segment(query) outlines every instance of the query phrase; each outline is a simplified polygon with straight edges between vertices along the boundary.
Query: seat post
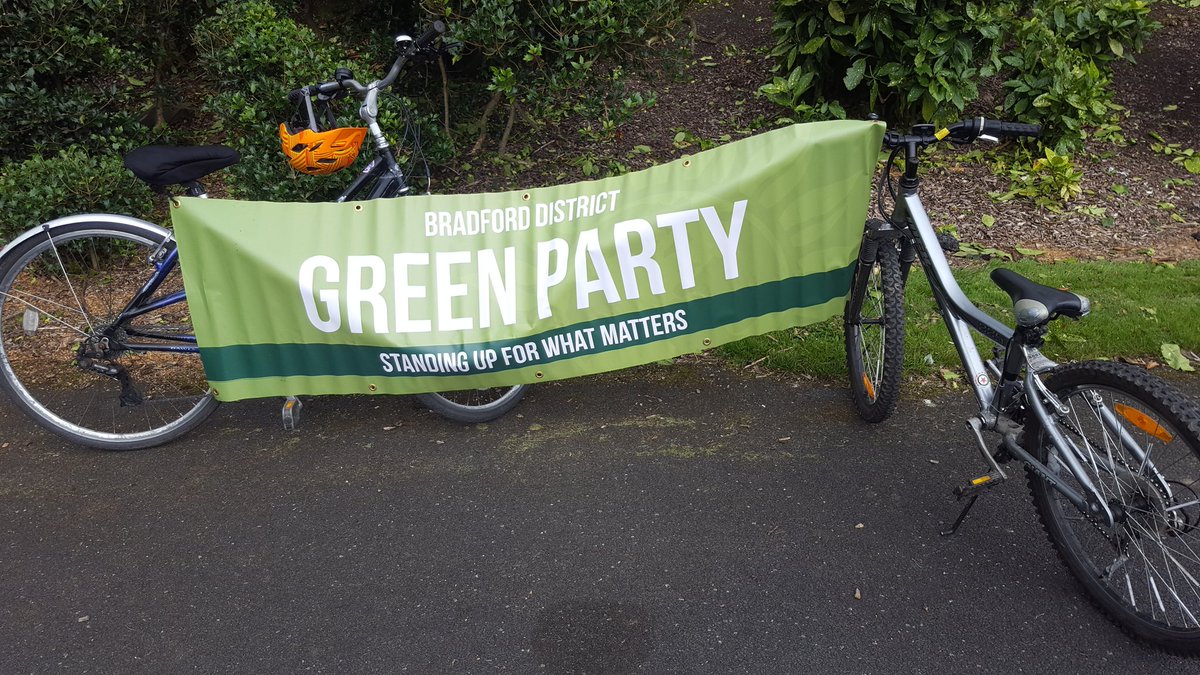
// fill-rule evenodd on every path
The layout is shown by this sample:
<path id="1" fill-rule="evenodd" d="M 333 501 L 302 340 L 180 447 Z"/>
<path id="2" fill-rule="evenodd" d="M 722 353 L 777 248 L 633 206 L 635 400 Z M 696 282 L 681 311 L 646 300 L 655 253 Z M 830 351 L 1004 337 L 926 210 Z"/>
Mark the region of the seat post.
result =
<path id="1" fill-rule="evenodd" d="M 207 198 L 207 192 L 203 185 L 198 181 L 190 181 L 180 185 L 186 189 L 186 195 L 192 197 L 203 198 Z"/>
<path id="2" fill-rule="evenodd" d="M 1006 343 L 997 396 L 993 398 L 991 406 L 992 412 L 998 413 L 1011 402 L 1015 394 L 1023 367 L 1029 367 L 1025 355 L 1025 347 L 1040 348 L 1044 343 L 1044 336 L 1047 331 L 1047 321 L 1033 326 L 1018 325 L 1013 332 L 1012 336 Z"/>

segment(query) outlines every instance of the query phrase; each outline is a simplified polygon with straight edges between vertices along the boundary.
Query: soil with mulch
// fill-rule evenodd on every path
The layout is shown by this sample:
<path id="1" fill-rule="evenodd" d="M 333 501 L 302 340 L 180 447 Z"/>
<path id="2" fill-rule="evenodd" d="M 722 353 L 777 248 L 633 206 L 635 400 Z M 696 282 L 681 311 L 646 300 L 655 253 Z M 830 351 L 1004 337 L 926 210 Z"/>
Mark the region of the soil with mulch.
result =
<path id="1" fill-rule="evenodd" d="M 1020 248 L 1043 259 L 1119 259 L 1165 261 L 1200 258 L 1200 176 L 1191 175 L 1171 157 L 1151 149 L 1151 143 L 1178 143 L 1180 149 L 1200 148 L 1200 63 L 1195 62 L 1195 46 L 1200 44 L 1200 8 L 1185 9 L 1158 2 L 1153 14 L 1163 25 L 1134 64 L 1118 64 L 1112 81 L 1116 102 L 1128 111 L 1119 124 L 1127 146 L 1092 140 L 1072 160 L 1084 172 L 1083 193 L 1057 212 L 1020 199 L 999 204 L 990 195 L 1006 192 L 1010 182 L 983 162 L 955 159 L 955 150 L 941 152 L 925 173 L 922 197 L 936 225 L 954 225 L 961 240 L 1021 257 Z M 595 167 L 636 170 L 771 128 L 784 111 L 756 94 L 758 88 L 772 77 L 771 3 L 767 0 L 734 0 L 720 5 L 704 4 L 693 11 L 692 55 L 682 65 L 665 60 L 630 78 L 629 91 L 655 92 L 656 102 L 600 140 L 579 131 L 596 121 L 577 118 L 536 132 L 538 137 L 519 140 L 533 150 L 517 161 L 477 162 L 469 173 L 445 172 L 434 188 L 444 192 L 474 192 L 543 186 L 597 177 Z"/>

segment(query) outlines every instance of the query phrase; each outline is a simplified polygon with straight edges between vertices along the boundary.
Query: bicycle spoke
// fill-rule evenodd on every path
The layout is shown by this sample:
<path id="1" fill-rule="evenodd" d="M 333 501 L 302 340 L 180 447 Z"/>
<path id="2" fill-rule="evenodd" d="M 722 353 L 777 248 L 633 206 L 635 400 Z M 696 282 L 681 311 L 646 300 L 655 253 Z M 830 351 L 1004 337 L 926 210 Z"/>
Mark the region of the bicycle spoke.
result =
<path id="1" fill-rule="evenodd" d="M 50 250 L 53 251 L 55 258 L 63 274 L 63 278 L 66 282 L 68 287 L 78 306 L 88 323 L 89 331 L 94 332 L 94 328 L 74 287 L 71 281 L 65 265 L 63 263 L 58 248 L 48 230 L 47 237 L 50 243 Z"/>
<path id="2" fill-rule="evenodd" d="M 21 298 L 8 293 L 0 292 L 0 296 L 12 299 L 22 303 L 28 307 L 37 311 L 41 314 L 44 314 L 52 320 L 60 324 L 70 330 L 86 338 L 89 334 L 35 305 Z M 68 307 L 63 307 L 69 310 L 76 311 Z M 88 318 L 84 315 L 85 320 Z"/>

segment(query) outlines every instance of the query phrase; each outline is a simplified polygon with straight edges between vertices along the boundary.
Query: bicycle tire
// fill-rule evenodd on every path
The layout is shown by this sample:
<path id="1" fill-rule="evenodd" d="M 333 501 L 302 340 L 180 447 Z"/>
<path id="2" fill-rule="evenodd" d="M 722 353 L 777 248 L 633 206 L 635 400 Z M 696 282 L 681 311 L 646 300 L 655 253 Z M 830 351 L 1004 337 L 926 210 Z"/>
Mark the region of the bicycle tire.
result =
<path id="1" fill-rule="evenodd" d="M 1088 518 L 1031 469 L 1027 473 L 1032 496 L 1044 528 L 1059 555 L 1094 603 L 1127 633 L 1168 652 L 1200 656 L 1200 408 L 1175 389 L 1141 369 L 1113 362 L 1086 362 L 1058 367 L 1044 380 L 1047 387 L 1071 411 L 1060 417 L 1058 427 L 1088 455 L 1084 464 L 1092 480 L 1113 509 L 1119 523 L 1110 529 Z M 1032 454 L 1073 487 L 1082 491 L 1035 420 L 1026 429 L 1026 438 L 1037 439 Z M 1114 424 L 1119 424 L 1148 454 L 1154 473 L 1126 449 Z M 1097 397 L 1113 412 L 1110 423 L 1087 402 Z"/>
<path id="2" fill-rule="evenodd" d="M 427 407 L 446 419 L 467 424 L 490 422 L 508 413 L 520 402 L 528 389 L 528 385 L 516 385 L 509 387 L 486 388 L 419 394 L 418 399 Z"/>
<path id="3" fill-rule="evenodd" d="M 106 367 L 124 369 L 128 385 L 80 366 L 81 345 L 92 339 L 123 310 L 156 268 L 148 258 L 165 240 L 168 231 L 140 228 L 114 221 L 78 222 L 54 228 L 12 250 L 0 266 L 0 386 L 20 409 L 42 426 L 75 443 L 107 450 L 133 450 L 161 445 L 184 435 L 205 420 L 218 405 L 206 381 L 198 354 L 121 350 L 110 350 L 100 361 Z M 185 300 L 150 312 L 125 324 L 167 335 L 193 333 Z M 183 288 L 178 268 L 165 281 L 159 296 Z"/>
<path id="4" fill-rule="evenodd" d="M 867 422 L 878 423 L 888 418 L 894 411 L 899 399 L 903 370 L 905 330 L 904 288 L 899 260 L 899 251 L 894 239 L 879 240 L 874 261 L 868 266 L 859 265 L 856 269 L 844 316 L 844 333 L 851 394 L 859 416 Z"/>

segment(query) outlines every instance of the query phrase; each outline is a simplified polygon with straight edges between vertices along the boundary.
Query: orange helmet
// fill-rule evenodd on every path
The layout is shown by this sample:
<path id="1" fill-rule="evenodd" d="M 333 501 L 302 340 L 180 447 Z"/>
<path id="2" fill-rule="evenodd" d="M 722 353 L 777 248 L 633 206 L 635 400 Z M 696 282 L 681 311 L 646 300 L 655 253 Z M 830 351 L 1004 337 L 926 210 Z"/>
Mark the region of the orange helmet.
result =
<path id="1" fill-rule="evenodd" d="M 355 161 L 368 129 L 361 127 L 348 127 L 336 128 L 326 131 L 315 131 L 309 128 L 303 128 L 295 133 L 288 123 L 281 123 L 279 129 L 283 151 L 292 167 L 298 171 L 312 175 L 327 175 L 351 165 Z"/>

